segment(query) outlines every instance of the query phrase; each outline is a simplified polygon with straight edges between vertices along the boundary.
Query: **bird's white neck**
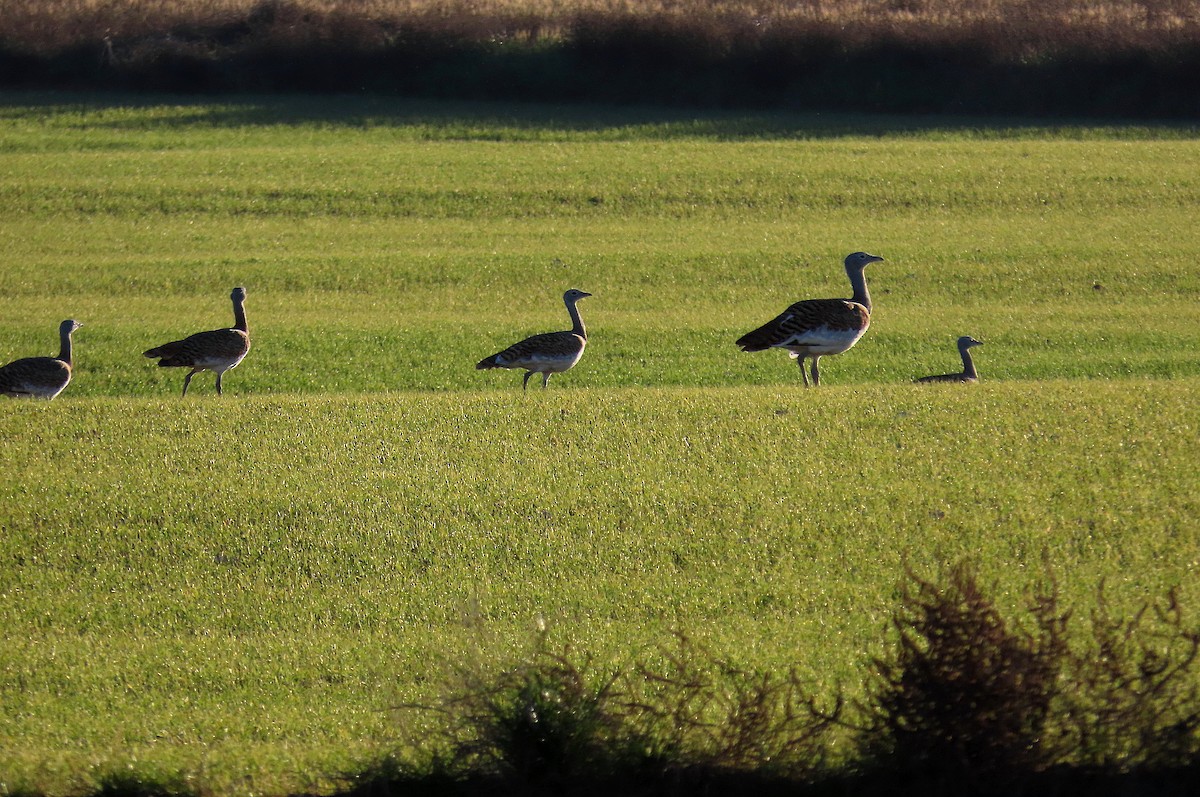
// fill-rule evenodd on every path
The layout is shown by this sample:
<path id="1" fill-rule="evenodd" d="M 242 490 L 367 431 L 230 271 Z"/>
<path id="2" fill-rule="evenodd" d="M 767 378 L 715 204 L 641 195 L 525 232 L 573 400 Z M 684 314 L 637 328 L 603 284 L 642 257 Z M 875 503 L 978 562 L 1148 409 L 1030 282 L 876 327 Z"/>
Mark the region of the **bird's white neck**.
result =
<path id="1" fill-rule="evenodd" d="M 869 314 L 872 309 L 871 301 L 865 278 L 865 271 L 861 268 L 847 268 L 847 272 L 853 291 L 851 301 L 860 304 L 866 308 Z"/>
<path id="2" fill-rule="evenodd" d="M 69 366 L 72 365 L 72 329 L 63 327 L 60 331 L 60 352 L 57 359 L 64 362 Z"/>
<path id="3" fill-rule="evenodd" d="M 233 328 L 248 333 L 248 328 L 246 316 L 244 308 L 244 300 L 235 300 L 233 306 L 235 318 L 235 323 Z"/>
<path id="4" fill-rule="evenodd" d="M 572 322 L 572 332 L 586 340 L 586 332 L 585 327 L 577 307 L 577 299 L 565 302 L 568 311 Z"/>

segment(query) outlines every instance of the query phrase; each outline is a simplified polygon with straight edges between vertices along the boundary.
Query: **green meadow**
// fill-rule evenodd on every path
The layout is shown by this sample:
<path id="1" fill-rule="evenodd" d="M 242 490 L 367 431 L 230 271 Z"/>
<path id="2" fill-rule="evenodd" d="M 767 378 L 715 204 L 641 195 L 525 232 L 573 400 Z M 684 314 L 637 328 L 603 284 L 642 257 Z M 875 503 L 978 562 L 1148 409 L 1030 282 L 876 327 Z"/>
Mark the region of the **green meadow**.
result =
<path id="1" fill-rule="evenodd" d="M 259 97 L 203 103 L 181 98 L 0 96 L 0 362 L 57 351 L 57 322 L 77 318 L 75 380 L 55 402 L 0 401 L 0 790 L 73 794 L 114 772 L 167 773 L 215 795 L 329 791 L 337 776 L 403 746 L 413 730 L 398 704 L 434 698 L 456 668 L 493 669 L 520 656 L 543 621 L 554 644 L 589 653 L 599 674 L 683 631 L 747 667 L 799 670 L 820 690 L 860 689 L 867 657 L 880 652 L 905 565 L 927 575 L 969 556 L 1009 609 L 1050 569 L 1082 619 L 1102 582 L 1115 607 L 1131 610 L 1177 585 L 1194 618 L 1200 603 L 1200 410 L 1200 133 L 1195 128 L 1049 125 L 1033 121 L 769 115 Z M 780 352 L 742 354 L 731 342 L 798 299 L 848 295 L 841 259 L 858 248 L 884 256 L 866 272 L 875 304 L 871 331 L 850 353 L 822 360 L 822 387 L 805 391 L 795 364 Z M 217 397 L 207 373 L 180 399 L 184 371 L 156 368 L 140 351 L 188 333 L 232 324 L 228 290 L 244 284 L 253 348 Z M 581 287 L 590 345 L 577 368 L 523 394 L 519 372 L 475 371 L 474 362 L 531 333 L 567 328 L 562 291 Z M 974 334 L 980 384 L 915 386 L 912 378 L 959 368 L 954 339 Z"/>

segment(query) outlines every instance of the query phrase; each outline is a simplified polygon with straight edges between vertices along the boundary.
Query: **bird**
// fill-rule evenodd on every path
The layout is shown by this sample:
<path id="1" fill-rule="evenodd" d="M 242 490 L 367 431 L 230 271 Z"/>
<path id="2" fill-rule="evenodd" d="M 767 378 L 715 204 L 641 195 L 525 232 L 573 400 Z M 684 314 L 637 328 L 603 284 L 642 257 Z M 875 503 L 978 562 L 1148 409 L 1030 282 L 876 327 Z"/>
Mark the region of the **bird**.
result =
<path id="1" fill-rule="evenodd" d="M 60 350 L 58 357 L 32 357 L 19 359 L 0 367 L 0 394 L 16 397 L 35 397 L 49 400 L 58 396 L 70 384 L 72 373 L 72 334 L 83 325 L 74 319 L 66 319 L 59 324 Z"/>
<path id="2" fill-rule="evenodd" d="M 523 380 L 523 390 L 527 389 L 528 380 L 535 372 L 542 375 L 544 390 L 551 375 L 569 370 L 581 360 L 587 341 L 586 330 L 576 305 L 579 300 L 593 295 L 575 288 L 564 292 L 563 299 L 572 322 L 572 328 L 567 331 L 544 333 L 529 337 L 497 353 L 484 358 L 475 366 L 479 370 L 498 368 L 519 368 L 527 370 Z"/>
<path id="3" fill-rule="evenodd" d="M 914 381 L 918 383 L 947 382 L 978 382 L 978 375 L 969 350 L 975 346 L 983 345 L 982 341 L 977 340 L 970 336 L 962 336 L 957 339 L 957 347 L 963 362 L 963 371 L 959 373 L 925 376 Z"/>
<path id="4" fill-rule="evenodd" d="M 218 395 L 222 395 L 222 376 L 224 372 L 235 367 L 244 359 L 250 348 L 250 341 L 244 305 L 247 290 L 243 287 L 235 287 L 231 293 L 235 322 L 232 328 L 220 329 L 196 333 L 185 338 L 152 348 L 144 352 L 144 356 L 159 359 L 158 367 L 186 367 L 191 369 L 185 377 L 182 396 L 186 395 L 192 377 L 201 371 L 210 370 L 216 374 L 216 390 Z"/>
<path id="5" fill-rule="evenodd" d="M 744 351 L 751 352 L 779 348 L 787 350 L 792 358 L 796 358 L 806 387 L 810 385 L 804 364 L 805 358 L 811 358 L 812 386 L 819 385 L 818 359 L 823 356 L 840 354 L 851 348 L 866 332 L 870 324 L 872 307 L 864 273 L 865 266 L 885 258 L 859 251 L 845 257 L 844 265 L 854 293 L 850 299 L 814 299 L 798 301 L 773 320 L 739 338 L 735 343 Z"/>

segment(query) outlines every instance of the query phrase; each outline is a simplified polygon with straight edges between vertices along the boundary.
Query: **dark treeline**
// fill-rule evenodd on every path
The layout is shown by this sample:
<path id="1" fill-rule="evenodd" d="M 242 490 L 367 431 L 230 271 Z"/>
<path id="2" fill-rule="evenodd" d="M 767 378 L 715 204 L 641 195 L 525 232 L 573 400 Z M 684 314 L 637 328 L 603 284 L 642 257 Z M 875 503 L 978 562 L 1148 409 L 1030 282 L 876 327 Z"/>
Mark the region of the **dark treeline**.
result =
<path id="1" fill-rule="evenodd" d="M 582 0 L 577 11 L 562 11 L 562 2 L 541 10 L 538 0 L 499 0 L 490 4 L 325 0 L 218 0 L 140 5 L 129 0 L 73 4 L 60 0 L 0 0 L 0 88 L 183 92 L 365 92 L 428 98 L 659 104 L 766 109 L 1029 115 L 1059 117 L 1195 119 L 1200 116 L 1200 7 L 1171 0 L 1111 0 L 1107 3 L 945 0 L 726 3 L 697 1 L 646 3 L 644 8 Z"/>

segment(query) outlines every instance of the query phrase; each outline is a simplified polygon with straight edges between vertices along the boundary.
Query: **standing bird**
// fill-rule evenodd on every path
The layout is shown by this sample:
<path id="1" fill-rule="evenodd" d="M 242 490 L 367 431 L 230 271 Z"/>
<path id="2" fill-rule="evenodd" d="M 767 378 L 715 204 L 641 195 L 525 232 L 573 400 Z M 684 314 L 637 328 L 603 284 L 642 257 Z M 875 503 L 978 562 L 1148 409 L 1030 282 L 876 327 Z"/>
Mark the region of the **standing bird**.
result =
<path id="1" fill-rule="evenodd" d="M 959 373 L 925 376 L 914 381 L 918 383 L 945 382 L 978 382 L 978 376 L 969 349 L 975 346 L 984 345 L 981 341 L 977 340 L 970 336 L 963 336 L 957 339 L 957 347 L 963 362 L 963 371 Z"/>
<path id="2" fill-rule="evenodd" d="M 72 333 L 83 325 L 77 321 L 68 318 L 59 324 L 60 352 L 57 357 L 33 357 L 19 359 L 0 367 L 0 394 L 17 397 L 31 397 L 53 399 L 67 387 L 72 377 Z"/>
<path id="3" fill-rule="evenodd" d="M 586 331 L 576 304 L 581 299 L 592 295 L 574 288 L 565 292 L 563 299 L 572 321 L 572 330 L 538 334 L 525 339 L 496 354 L 486 357 L 476 365 L 476 369 L 507 368 L 526 368 L 522 389 L 526 390 L 529 379 L 533 373 L 541 373 L 543 380 L 543 389 L 547 387 L 549 377 L 553 374 L 565 372 L 574 366 L 581 358 L 587 342 Z"/>
<path id="4" fill-rule="evenodd" d="M 167 343 L 145 351 L 143 356 L 160 359 L 159 367 L 186 367 L 191 369 L 184 379 L 182 396 L 186 395 L 191 378 L 197 373 L 206 370 L 215 371 L 217 394 L 222 394 L 222 376 L 224 372 L 237 366 L 249 351 L 250 343 L 244 305 L 246 291 L 244 287 L 236 287 L 231 294 L 235 319 L 234 327 L 196 333 L 184 339 Z"/>
<path id="5" fill-rule="evenodd" d="M 848 350 L 864 335 L 869 326 L 872 306 L 865 279 L 864 270 L 866 266 L 884 258 L 862 252 L 855 252 L 845 258 L 844 264 L 854 295 L 849 299 L 815 299 L 796 302 L 776 318 L 735 341 L 745 351 L 761 351 L 774 347 L 786 349 L 797 360 L 806 387 L 810 385 L 804 365 L 805 358 L 811 358 L 812 385 L 819 385 L 818 362 L 821 356 L 839 354 Z"/>

